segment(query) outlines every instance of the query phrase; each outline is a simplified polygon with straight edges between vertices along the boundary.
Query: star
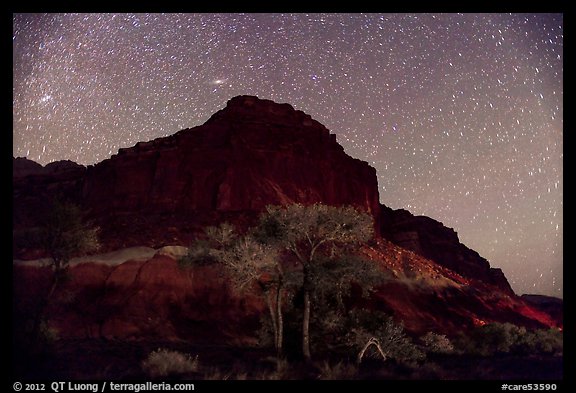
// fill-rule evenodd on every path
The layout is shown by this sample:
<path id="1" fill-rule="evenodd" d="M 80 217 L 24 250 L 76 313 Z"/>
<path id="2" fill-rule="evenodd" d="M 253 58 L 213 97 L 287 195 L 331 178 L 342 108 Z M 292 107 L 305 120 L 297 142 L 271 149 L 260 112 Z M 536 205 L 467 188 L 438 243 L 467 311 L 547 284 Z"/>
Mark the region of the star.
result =
<path id="1" fill-rule="evenodd" d="M 327 126 L 350 156 L 369 162 L 377 171 L 381 202 L 392 208 L 408 208 L 415 214 L 427 215 L 456 230 L 462 242 L 488 259 L 492 267 L 501 267 L 516 291 L 563 296 L 563 14 L 247 14 L 110 14 L 13 14 L 13 156 L 25 156 L 42 164 L 65 159 L 88 165 L 104 160 L 122 148 L 202 124 L 236 95 L 253 95 L 292 105 Z"/>

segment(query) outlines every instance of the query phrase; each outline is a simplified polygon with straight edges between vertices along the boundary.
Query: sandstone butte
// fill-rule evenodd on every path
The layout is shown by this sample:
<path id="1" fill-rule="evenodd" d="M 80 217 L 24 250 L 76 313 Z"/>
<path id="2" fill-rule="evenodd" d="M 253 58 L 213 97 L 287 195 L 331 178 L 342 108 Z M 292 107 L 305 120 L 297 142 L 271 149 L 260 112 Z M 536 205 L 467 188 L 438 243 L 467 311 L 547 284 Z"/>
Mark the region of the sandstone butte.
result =
<path id="1" fill-rule="evenodd" d="M 449 334 L 469 327 L 494 321 L 515 323 L 531 327 L 562 326 L 562 315 L 551 316 L 543 310 L 515 295 L 501 270 L 491 268 L 488 261 L 461 243 L 456 232 L 431 218 L 413 215 L 405 210 L 393 210 L 380 203 L 376 171 L 366 162 L 350 157 L 325 126 L 288 104 L 280 104 L 250 96 L 237 96 L 202 125 L 120 150 L 111 158 L 87 167 L 66 160 L 42 166 L 24 158 L 13 159 L 13 233 L 36 226 L 52 197 L 63 197 L 80 205 L 94 223 L 101 227 L 102 253 L 137 247 L 160 251 L 112 264 L 86 258 L 71 267 L 71 280 L 57 292 L 60 298 L 51 308 L 52 318 L 63 336 L 129 338 L 155 337 L 188 339 L 224 335 L 233 340 L 248 339 L 264 306 L 257 296 L 239 297 L 232 293 L 216 268 L 183 271 L 177 267 L 177 255 L 163 251 L 168 246 L 186 246 L 205 226 L 227 221 L 242 227 L 250 225 L 267 204 L 320 203 L 332 205 L 352 205 L 374 216 L 376 242 L 362 251 L 396 278 L 382 286 L 370 301 L 371 307 L 391 313 L 415 334 L 431 330 Z M 16 312 L 25 312 L 48 287 L 48 269 L 19 261 L 43 258 L 42 251 L 14 241 L 14 295 Z"/>

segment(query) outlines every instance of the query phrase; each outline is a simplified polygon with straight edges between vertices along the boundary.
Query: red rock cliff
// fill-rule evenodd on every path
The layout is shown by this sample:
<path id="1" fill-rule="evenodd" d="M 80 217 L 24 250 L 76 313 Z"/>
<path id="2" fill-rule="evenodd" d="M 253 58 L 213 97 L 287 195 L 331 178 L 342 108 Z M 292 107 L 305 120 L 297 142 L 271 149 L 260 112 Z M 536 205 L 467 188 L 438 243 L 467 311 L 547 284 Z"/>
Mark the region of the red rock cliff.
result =
<path id="1" fill-rule="evenodd" d="M 369 212 L 377 218 L 380 209 L 376 171 L 366 163 L 348 156 L 325 127 L 301 111 L 297 111 L 287 104 L 279 104 L 249 96 L 239 96 L 230 100 L 225 108 L 215 114 L 203 125 L 119 151 L 117 155 L 87 169 L 83 189 L 83 201 L 95 216 L 146 212 L 148 216 L 159 214 L 177 221 L 187 216 L 189 224 L 222 218 L 236 220 L 242 216 L 261 211 L 266 204 L 307 203 L 321 202 L 333 205 L 350 204 Z M 172 224 L 167 222 L 165 226 L 180 226 Z"/>
<path id="2" fill-rule="evenodd" d="M 494 284 L 511 294 L 510 286 L 501 272 L 490 267 L 487 261 L 460 243 L 455 232 L 428 217 L 415 217 L 405 210 L 394 211 L 380 204 L 376 172 L 368 163 L 348 156 L 337 142 L 335 135 L 308 115 L 287 104 L 280 104 L 250 96 L 240 96 L 231 99 L 225 108 L 216 113 L 203 125 L 120 150 L 117 155 L 87 168 L 68 162 L 53 163 L 43 167 L 24 159 L 14 159 L 14 229 L 33 226 L 52 197 L 62 195 L 82 205 L 102 230 L 101 235 L 105 251 L 134 246 L 158 247 L 168 244 L 188 245 L 192 237 L 206 225 L 212 225 L 224 220 L 243 225 L 248 225 L 267 204 L 308 203 L 320 202 L 332 205 L 353 205 L 371 213 L 375 220 L 375 230 L 393 242 L 468 277 Z M 23 257 L 24 252 L 16 246 L 16 257 Z"/>
<path id="3" fill-rule="evenodd" d="M 403 209 L 394 210 L 382 205 L 381 210 L 381 232 L 383 237 L 402 247 L 418 254 L 454 271 L 467 278 L 473 278 L 495 286 L 509 294 L 514 293 L 501 269 L 491 268 L 489 262 L 475 251 L 470 249 L 460 242 L 457 233 L 451 228 L 446 227 L 440 222 L 425 216 L 416 216 Z"/>
<path id="4" fill-rule="evenodd" d="M 306 114 L 289 106 L 248 96 L 240 96 L 232 99 L 203 125 L 119 151 L 116 156 L 87 168 L 70 162 L 53 163 L 43 167 L 25 159 L 14 159 L 13 180 L 13 234 L 37 225 L 51 198 L 63 197 L 82 205 L 89 215 L 102 229 L 103 252 L 133 246 L 187 245 L 201 227 L 225 220 L 248 225 L 267 204 L 306 203 L 321 202 L 332 205 L 352 204 L 374 215 L 377 232 L 401 248 L 381 239 L 367 249 L 371 258 L 397 278 L 381 288 L 375 301 L 375 307 L 392 313 L 413 332 L 424 333 L 429 329 L 450 332 L 465 326 L 492 321 L 509 321 L 533 327 L 555 325 L 547 315 L 528 306 L 513 294 L 504 276 L 476 253 L 460 243 L 455 231 L 428 217 L 416 217 L 404 210 L 395 211 L 379 204 L 378 186 L 375 170 L 366 163 L 348 156 L 326 128 Z M 238 326 L 243 316 L 250 315 L 246 331 L 250 330 L 263 306 L 253 299 L 243 300 L 231 295 L 212 270 L 201 271 L 192 276 L 179 270 L 174 259 L 158 254 L 150 259 L 126 262 L 116 266 L 89 263 L 71 268 L 72 281 L 62 291 L 62 301 L 56 302 L 51 312 L 65 336 L 141 337 L 146 335 L 188 339 L 203 332 L 212 332 L 218 336 L 235 334 L 222 330 L 222 326 Z M 40 268 L 14 265 L 14 287 L 15 309 L 27 311 L 32 306 L 26 302 L 42 297 L 49 275 Z M 14 252 L 16 258 L 33 259 L 42 255 L 15 241 Z M 67 302 L 67 292 L 74 293 L 74 302 Z M 190 324 L 199 327 L 188 332 Z"/>

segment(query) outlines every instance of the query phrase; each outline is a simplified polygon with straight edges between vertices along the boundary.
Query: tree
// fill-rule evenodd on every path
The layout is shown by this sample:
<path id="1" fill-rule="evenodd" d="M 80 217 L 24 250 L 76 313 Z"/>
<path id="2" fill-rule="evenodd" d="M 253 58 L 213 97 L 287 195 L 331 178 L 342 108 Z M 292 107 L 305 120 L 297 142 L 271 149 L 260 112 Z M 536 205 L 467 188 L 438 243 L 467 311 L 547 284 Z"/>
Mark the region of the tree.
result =
<path id="1" fill-rule="evenodd" d="M 280 249 L 284 249 L 294 257 L 301 270 L 302 276 L 303 307 L 302 328 L 302 351 L 306 360 L 311 360 L 310 343 L 310 316 L 312 305 L 312 296 L 314 291 L 322 287 L 321 283 L 331 282 L 323 279 L 323 274 L 331 265 L 336 266 L 337 262 L 343 260 L 338 256 L 371 239 L 373 232 L 373 222 L 371 217 L 366 213 L 361 212 L 350 206 L 336 207 L 319 204 L 307 206 L 300 204 L 293 204 L 285 206 L 267 206 L 266 211 L 261 217 L 255 235 L 260 241 L 272 244 Z M 354 269 L 348 269 L 348 278 L 354 277 Z"/>
<path id="2" fill-rule="evenodd" d="M 283 340 L 283 318 L 282 307 L 283 295 L 286 283 L 284 270 L 281 264 L 277 249 L 267 244 L 256 241 L 254 237 L 249 234 L 240 236 L 232 225 L 224 223 L 216 227 L 209 227 L 205 229 L 206 240 L 198 240 L 191 246 L 187 255 L 181 260 L 181 264 L 185 266 L 216 262 L 222 263 L 230 275 L 234 288 L 241 292 L 251 289 L 255 284 L 259 287 L 265 298 L 274 331 L 274 343 L 278 358 L 282 356 Z"/>
<path id="3" fill-rule="evenodd" d="M 41 302 L 34 323 L 34 337 L 38 336 L 46 308 L 55 290 L 66 276 L 70 259 L 75 256 L 79 256 L 86 253 L 97 250 L 99 246 L 98 235 L 99 228 L 93 227 L 84 221 L 79 207 L 71 203 L 55 199 L 40 229 L 39 240 L 41 246 L 51 258 L 50 264 L 53 271 L 52 281 L 48 292 Z"/>
<path id="4" fill-rule="evenodd" d="M 44 248 L 51 258 L 52 265 L 57 272 L 66 269 L 71 258 L 93 251 L 97 250 L 99 246 L 98 236 L 99 228 L 93 227 L 84 221 L 81 210 L 77 205 L 67 202 L 57 200 L 52 203 L 52 207 L 47 216 L 41 231 L 41 237 Z"/>

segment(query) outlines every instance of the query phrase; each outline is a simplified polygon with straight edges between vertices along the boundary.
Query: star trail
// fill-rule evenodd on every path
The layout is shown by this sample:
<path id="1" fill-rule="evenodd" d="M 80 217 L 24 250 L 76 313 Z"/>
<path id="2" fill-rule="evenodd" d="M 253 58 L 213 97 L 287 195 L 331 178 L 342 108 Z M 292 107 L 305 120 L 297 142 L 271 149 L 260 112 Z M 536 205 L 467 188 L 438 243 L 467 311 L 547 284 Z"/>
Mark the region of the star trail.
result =
<path id="1" fill-rule="evenodd" d="M 367 161 L 377 169 L 381 203 L 434 218 L 457 231 L 462 242 L 488 259 L 493 267 L 501 267 L 517 293 L 537 293 L 563 297 L 563 15 L 557 14 L 13 14 L 13 156 L 25 156 L 42 164 L 65 159 L 87 165 L 99 162 L 126 147 L 202 124 L 233 96 L 247 94 L 293 105 L 327 126 L 351 156 Z"/>

